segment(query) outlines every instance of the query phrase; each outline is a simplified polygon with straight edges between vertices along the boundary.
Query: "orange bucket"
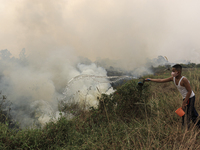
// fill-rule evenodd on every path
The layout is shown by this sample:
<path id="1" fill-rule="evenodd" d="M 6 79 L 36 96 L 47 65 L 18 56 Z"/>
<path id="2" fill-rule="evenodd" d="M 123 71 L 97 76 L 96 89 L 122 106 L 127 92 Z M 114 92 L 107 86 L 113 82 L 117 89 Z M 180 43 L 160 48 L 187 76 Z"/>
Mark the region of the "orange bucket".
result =
<path id="1" fill-rule="evenodd" d="M 185 113 L 182 108 L 181 106 L 180 108 L 179 108 L 175 111 L 181 118 L 184 114 L 185 116 Z"/>

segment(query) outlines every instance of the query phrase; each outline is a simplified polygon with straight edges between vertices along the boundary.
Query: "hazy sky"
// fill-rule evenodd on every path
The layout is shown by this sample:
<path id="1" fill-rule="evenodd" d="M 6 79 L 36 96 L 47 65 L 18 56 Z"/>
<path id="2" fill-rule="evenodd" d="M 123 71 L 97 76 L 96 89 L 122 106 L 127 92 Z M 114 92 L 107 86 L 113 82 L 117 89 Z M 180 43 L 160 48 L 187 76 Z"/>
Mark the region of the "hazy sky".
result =
<path id="1" fill-rule="evenodd" d="M 83 56 L 88 58 L 94 60 L 98 57 L 123 60 L 128 64 L 135 65 L 139 63 L 143 63 L 147 57 L 152 58 L 162 55 L 167 57 L 171 62 L 179 60 L 190 60 L 194 62 L 199 62 L 200 52 L 200 0 L 194 0 L 192 1 L 184 0 L 99 0 L 23 0 L 0 0 L 0 50 L 7 49 L 16 57 L 24 47 L 28 55 L 35 55 L 39 57 L 44 57 L 49 51 L 56 51 L 60 49 L 68 51 L 70 49 L 77 56 Z"/>

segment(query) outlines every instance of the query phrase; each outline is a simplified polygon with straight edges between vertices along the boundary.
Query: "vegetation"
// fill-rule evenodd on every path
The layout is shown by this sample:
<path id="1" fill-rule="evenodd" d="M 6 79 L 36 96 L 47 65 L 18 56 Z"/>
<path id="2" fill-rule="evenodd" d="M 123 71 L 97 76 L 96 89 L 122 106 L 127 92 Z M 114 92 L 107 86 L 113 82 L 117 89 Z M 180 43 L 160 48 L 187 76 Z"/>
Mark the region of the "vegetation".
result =
<path id="1" fill-rule="evenodd" d="M 91 108 L 90 111 L 80 111 L 77 116 L 77 117 L 70 121 L 61 116 L 57 122 L 50 122 L 43 128 L 33 129 L 13 130 L 9 129 L 9 125 L 6 123 L 0 123 L 0 149 L 67 149 L 137 149 L 148 149 L 152 150 L 157 149 L 173 149 L 177 150 L 192 149 L 200 149 L 200 130 L 193 126 L 188 130 L 181 128 L 181 118 L 174 112 L 177 108 L 181 107 L 182 101 L 181 97 L 173 83 L 157 83 L 147 82 L 141 87 L 137 85 L 138 80 L 132 80 L 117 88 L 116 92 L 110 95 L 102 95 L 99 98 L 99 108 Z M 200 114 L 200 95 L 199 91 L 200 87 L 200 69 L 194 68 L 188 68 L 183 70 L 183 75 L 187 77 L 190 81 L 192 88 L 196 95 L 195 107 Z M 153 78 L 164 78 L 170 76 L 170 72 L 166 71 L 149 77 Z M 68 110 L 73 108 L 64 107 Z"/>
<path id="2" fill-rule="evenodd" d="M 170 71 L 171 67 L 170 65 L 164 65 L 166 66 L 162 66 L 154 67 L 152 65 L 151 70 L 156 74 L 162 74 L 163 71 L 168 71 L 166 70 Z M 188 69 L 195 68 L 200 68 L 200 64 L 190 63 L 186 64 L 179 64 L 183 67 L 181 68 L 190 68 Z"/>

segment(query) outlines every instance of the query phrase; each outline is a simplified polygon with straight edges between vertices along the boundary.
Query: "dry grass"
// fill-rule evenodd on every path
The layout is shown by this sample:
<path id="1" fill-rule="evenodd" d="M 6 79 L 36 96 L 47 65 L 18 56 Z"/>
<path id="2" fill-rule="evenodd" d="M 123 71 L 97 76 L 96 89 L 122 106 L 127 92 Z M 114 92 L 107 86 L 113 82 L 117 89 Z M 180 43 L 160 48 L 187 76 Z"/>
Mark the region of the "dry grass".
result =
<path id="1" fill-rule="evenodd" d="M 182 118 L 178 116 L 175 112 L 177 108 L 181 107 L 182 103 L 182 98 L 175 86 L 173 82 L 169 83 L 156 83 L 148 82 L 150 90 L 149 97 L 147 101 L 146 106 L 150 106 L 150 111 L 144 111 L 141 115 L 145 116 L 142 118 L 136 115 L 128 119 L 132 120 L 128 123 L 127 123 L 120 119 L 115 117 L 111 114 L 106 115 L 108 122 L 95 122 L 94 125 L 91 118 L 89 122 L 86 121 L 93 115 L 82 115 L 76 124 L 80 131 L 86 131 L 89 123 L 91 132 L 88 131 L 87 133 L 89 137 L 85 139 L 85 143 L 78 148 L 81 149 L 124 149 L 147 150 L 157 150 L 155 149 L 168 150 L 196 150 L 200 149 L 200 130 L 195 127 L 197 126 L 192 125 L 189 130 L 183 129 L 181 124 Z M 200 112 L 200 69 L 184 69 L 182 75 L 186 76 L 190 81 L 192 88 L 196 95 L 196 99 L 195 106 L 198 112 Z M 164 73 L 151 76 L 151 78 L 165 78 L 170 76 L 170 72 L 164 72 Z M 84 122 L 84 125 L 81 123 Z"/>
<path id="2" fill-rule="evenodd" d="M 124 121 L 125 119 L 119 117 L 113 112 L 106 108 L 104 109 L 106 113 L 100 113 L 97 111 L 93 111 L 89 112 L 81 111 L 79 117 L 75 118 L 74 120 L 68 121 L 62 118 L 56 123 L 52 123 L 46 126 L 45 130 L 39 129 L 29 131 L 25 130 L 15 133 L 8 131 L 6 126 L 0 124 L 0 148 L 5 149 L 11 149 L 11 147 L 15 147 L 17 149 L 39 149 L 97 149 L 112 149 L 116 150 L 120 149 L 149 150 L 196 150 L 200 149 L 200 130 L 193 125 L 189 130 L 182 129 L 181 122 L 181 118 L 174 112 L 177 108 L 181 107 L 182 99 L 173 83 L 162 83 L 164 84 L 148 82 L 150 90 L 148 98 L 144 103 L 138 104 L 141 107 L 145 107 L 141 113 L 133 114 L 128 118 L 128 122 Z M 200 113 L 200 69 L 183 69 L 183 75 L 187 77 L 190 81 L 192 88 L 196 95 L 196 100 L 195 104 L 196 110 Z M 168 72 L 152 76 L 152 78 L 163 78 L 171 76 Z M 74 106 L 71 108 L 64 107 L 69 111 L 75 110 L 78 108 Z M 20 140 L 21 144 L 18 144 Z M 48 145 L 48 147 L 44 146 Z"/>
<path id="3" fill-rule="evenodd" d="M 152 114 L 156 114 L 157 116 L 151 120 L 150 126 L 149 133 L 151 133 L 151 136 L 149 135 L 148 145 L 142 147 L 146 149 L 180 149 L 180 150 L 185 149 L 200 149 L 200 145 L 198 143 L 200 142 L 199 135 L 199 130 L 194 125 L 188 130 L 182 129 L 181 122 L 182 118 L 176 115 L 174 111 L 181 106 L 182 102 L 182 98 L 175 86 L 173 82 L 169 83 L 151 83 L 151 89 L 152 93 L 150 103 L 152 107 Z M 200 94 L 199 90 L 200 80 L 200 69 L 184 69 L 182 75 L 186 76 L 190 81 L 192 89 L 195 93 L 196 99 L 195 105 L 197 112 L 200 112 Z M 156 78 L 164 78 L 169 77 L 168 73 L 164 73 L 153 77 Z M 156 139 L 155 138 L 157 134 L 158 139 L 156 147 L 152 139 Z M 157 131 L 152 129 L 157 128 Z"/>

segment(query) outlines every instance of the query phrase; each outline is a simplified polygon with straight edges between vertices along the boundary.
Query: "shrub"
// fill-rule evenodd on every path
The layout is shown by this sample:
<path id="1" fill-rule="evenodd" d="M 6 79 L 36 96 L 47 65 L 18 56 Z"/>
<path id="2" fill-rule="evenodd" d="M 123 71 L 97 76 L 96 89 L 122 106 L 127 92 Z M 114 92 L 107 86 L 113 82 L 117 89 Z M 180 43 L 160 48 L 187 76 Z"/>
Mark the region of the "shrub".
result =
<path id="1" fill-rule="evenodd" d="M 116 116 L 116 115 L 125 121 L 130 121 L 130 119 L 134 116 L 141 117 L 145 116 L 143 114 L 149 110 L 148 107 L 146 100 L 147 100 L 148 94 L 148 84 L 144 84 L 143 86 L 139 86 L 137 80 L 131 80 L 120 87 L 112 94 L 108 95 L 104 94 L 99 98 L 99 105 L 97 109 L 93 108 L 91 108 L 92 112 L 97 112 L 92 114 L 96 117 L 97 113 L 103 114 L 107 115 Z"/>

